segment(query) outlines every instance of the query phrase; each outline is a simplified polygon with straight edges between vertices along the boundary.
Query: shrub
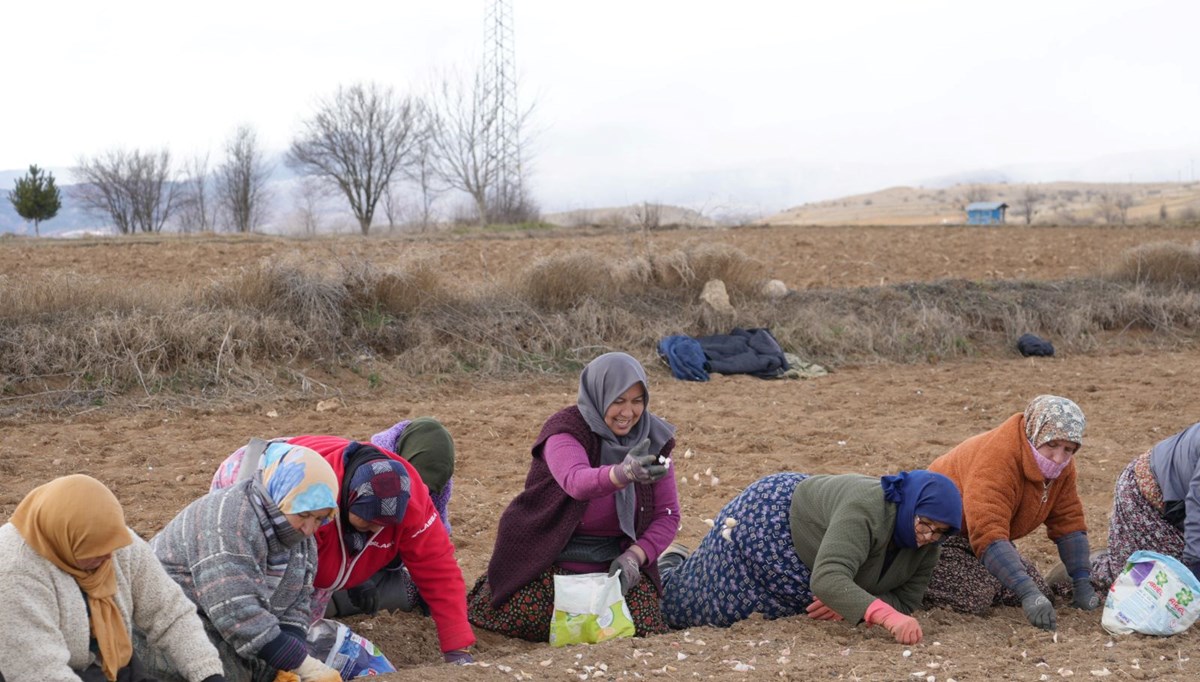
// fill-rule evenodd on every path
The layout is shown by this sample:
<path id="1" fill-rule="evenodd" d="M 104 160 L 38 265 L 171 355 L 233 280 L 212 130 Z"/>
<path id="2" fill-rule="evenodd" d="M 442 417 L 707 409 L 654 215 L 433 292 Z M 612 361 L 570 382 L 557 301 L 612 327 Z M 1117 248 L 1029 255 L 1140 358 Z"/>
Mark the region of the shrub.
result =
<path id="1" fill-rule="evenodd" d="M 1112 280 L 1135 284 L 1182 287 L 1191 289 L 1200 288 L 1200 242 L 1193 242 L 1190 246 L 1172 242 L 1155 242 L 1130 249 L 1124 253 L 1110 275 Z"/>
<path id="2" fill-rule="evenodd" d="M 590 299 L 606 299 L 614 293 L 615 280 L 607 262 L 589 253 L 572 253 L 538 259 L 521 275 L 518 288 L 528 302 L 536 308 L 551 311 L 564 311 L 575 307 Z"/>
<path id="3" fill-rule="evenodd" d="M 721 279 L 732 297 L 750 297 L 759 294 L 763 280 L 763 265 L 738 249 L 706 243 L 700 243 L 681 250 L 651 256 L 650 261 L 653 280 L 659 287 L 669 290 L 678 290 L 688 296 L 695 296 L 702 290 L 705 283 L 713 279 Z"/>

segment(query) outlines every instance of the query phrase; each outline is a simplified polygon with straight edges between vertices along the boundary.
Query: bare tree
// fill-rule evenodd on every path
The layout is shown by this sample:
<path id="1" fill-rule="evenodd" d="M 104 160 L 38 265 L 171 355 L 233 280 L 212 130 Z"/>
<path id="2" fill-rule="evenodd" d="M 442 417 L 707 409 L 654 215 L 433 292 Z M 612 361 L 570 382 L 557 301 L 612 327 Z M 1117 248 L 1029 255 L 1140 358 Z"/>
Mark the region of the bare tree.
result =
<path id="1" fill-rule="evenodd" d="M 314 176 L 306 176 L 299 179 L 293 190 L 293 197 L 295 204 L 295 211 L 300 223 L 302 233 L 309 236 L 317 234 L 321 227 L 321 220 L 322 206 L 333 191 L 329 184 Z"/>
<path id="2" fill-rule="evenodd" d="M 1128 209 L 1133 206 L 1133 199 L 1129 193 L 1109 190 L 1104 192 L 1100 196 L 1099 214 L 1107 224 L 1127 224 Z"/>
<path id="3" fill-rule="evenodd" d="M 659 203 L 644 202 L 634 206 L 632 212 L 634 225 L 643 232 L 657 230 L 661 227 L 662 215 L 662 205 Z"/>
<path id="4" fill-rule="evenodd" d="M 436 221 L 436 215 L 434 211 L 434 204 L 437 198 L 449 188 L 437 171 L 434 138 L 436 122 L 430 109 L 422 104 L 420 117 L 421 121 L 420 132 L 415 144 L 412 163 L 405 168 L 406 178 L 415 185 L 418 191 L 419 202 L 417 219 L 422 230 L 428 230 Z"/>
<path id="5" fill-rule="evenodd" d="M 437 174 L 449 188 L 460 190 L 470 196 L 474 203 L 478 221 L 481 227 L 488 223 L 488 197 L 499 175 L 499 160 L 488 144 L 493 129 L 498 123 L 498 113 L 491 99 L 482 74 L 477 70 L 469 82 L 461 76 L 447 76 L 440 81 L 431 100 L 428 114 L 431 148 Z"/>
<path id="6" fill-rule="evenodd" d="M 1127 192 L 1118 193 L 1116 205 L 1121 224 L 1127 224 L 1128 215 L 1128 211 L 1134 204 L 1133 197 Z"/>
<path id="7" fill-rule="evenodd" d="M 182 186 L 173 181 L 169 150 L 164 149 L 156 153 L 150 152 L 115 150 L 93 157 L 82 157 L 75 171 L 76 176 L 81 182 L 76 186 L 75 196 L 88 211 L 110 218 L 118 231 L 123 234 L 138 232 L 159 232 L 178 206 Z"/>
<path id="8" fill-rule="evenodd" d="M 381 198 L 381 202 L 389 230 L 394 230 L 395 226 L 400 222 L 402 209 L 401 193 L 398 181 L 397 180 L 385 187 Z"/>
<path id="9" fill-rule="evenodd" d="M 234 231 L 245 233 L 254 231 L 265 222 L 267 209 L 270 199 L 266 185 L 273 169 L 266 162 L 255 132 L 251 127 L 244 125 L 238 127 L 226 143 L 226 161 L 217 169 L 217 195 L 231 222 L 231 226 Z"/>
<path id="10" fill-rule="evenodd" d="M 1033 185 L 1026 185 L 1022 191 L 1017 201 L 1018 214 L 1023 217 L 1026 225 L 1030 225 L 1037 206 L 1044 198 L 1042 194 L 1036 190 Z"/>
<path id="11" fill-rule="evenodd" d="M 478 221 L 481 226 L 496 220 L 516 222 L 537 216 L 537 207 L 524 191 L 525 183 L 520 183 L 521 191 L 499 187 L 502 161 L 495 143 L 501 136 L 499 107 L 487 85 L 485 77 L 478 71 L 469 79 L 454 75 L 443 77 L 429 103 L 429 121 L 431 152 L 436 174 L 448 188 L 461 191 L 469 195 L 474 202 Z M 523 162 L 521 173 L 527 172 L 529 135 L 523 134 L 533 110 L 532 106 L 518 113 L 516 124 Z"/>
<path id="12" fill-rule="evenodd" d="M 348 201 L 363 235 L 369 233 L 376 207 L 398 170 L 407 162 L 416 138 L 416 106 L 411 98 L 397 98 L 392 91 L 372 83 L 340 88 L 332 98 L 322 102 L 313 118 L 304 123 L 304 131 L 292 143 L 288 157 L 288 164 L 302 173 L 322 177 L 337 185 Z"/>
<path id="13" fill-rule="evenodd" d="M 970 184 L 965 187 L 964 196 L 967 203 L 986 201 L 989 196 L 989 191 L 985 186 L 978 184 Z"/>
<path id="14" fill-rule="evenodd" d="M 176 221 L 181 232 L 205 232 L 214 230 L 216 221 L 216 204 L 210 194 L 211 180 L 208 167 L 210 157 L 206 153 L 203 157 L 199 156 L 194 157 L 184 163 L 178 212 Z"/>

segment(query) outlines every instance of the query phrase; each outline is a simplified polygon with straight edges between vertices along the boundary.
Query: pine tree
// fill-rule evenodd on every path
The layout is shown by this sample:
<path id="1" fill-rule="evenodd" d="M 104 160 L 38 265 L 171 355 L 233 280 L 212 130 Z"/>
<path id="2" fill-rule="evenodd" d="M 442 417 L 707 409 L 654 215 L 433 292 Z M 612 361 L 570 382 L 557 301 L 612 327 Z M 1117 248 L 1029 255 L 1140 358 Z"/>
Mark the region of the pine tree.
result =
<path id="1" fill-rule="evenodd" d="M 23 219 L 33 221 L 36 236 L 40 236 L 39 227 L 40 222 L 54 218 L 61 207 L 61 194 L 55 183 L 53 174 L 41 170 L 35 165 L 31 165 L 27 175 L 16 180 L 15 189 L 9 192 L 9 199 L 16 211 Z"/>

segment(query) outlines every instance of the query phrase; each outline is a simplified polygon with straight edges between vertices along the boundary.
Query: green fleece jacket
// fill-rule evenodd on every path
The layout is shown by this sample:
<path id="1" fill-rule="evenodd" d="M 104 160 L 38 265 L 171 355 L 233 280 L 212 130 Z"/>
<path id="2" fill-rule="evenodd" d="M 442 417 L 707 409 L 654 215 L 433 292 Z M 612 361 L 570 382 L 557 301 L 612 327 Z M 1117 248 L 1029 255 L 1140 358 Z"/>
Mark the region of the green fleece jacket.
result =
<path id="1" fill-rule="evenodd" d="M 892 541 L 897 511 L 896 505 L 885 501 L 879 478 L 856 474 L 812 476 L 799 483 L 793 494 L 790 510 L 790 525 L 793 543 L 799 557 L 811 570 L 810 589 L 816 597 L 851 623 L 861 622 L 869 605 L 878 597 L 902 613 L 909 614 L 920 605 L 940 553 L 940 546 L 932 543 L 917 549 L 897 548 Z M 896 554 L 885 572 L 883 568 L 889 549 Z"/>

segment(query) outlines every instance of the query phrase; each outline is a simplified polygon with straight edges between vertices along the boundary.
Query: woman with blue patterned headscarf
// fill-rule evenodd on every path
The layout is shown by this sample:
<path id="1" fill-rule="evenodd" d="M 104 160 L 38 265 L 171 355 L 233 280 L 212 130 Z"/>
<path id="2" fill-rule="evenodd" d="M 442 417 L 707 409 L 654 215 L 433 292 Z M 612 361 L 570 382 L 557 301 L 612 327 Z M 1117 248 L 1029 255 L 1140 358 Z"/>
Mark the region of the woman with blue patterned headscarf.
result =
<path id="1" fill-rule="evenodd" d="M 228 488 L 212 492 L 186 506 L 150 543 L 166 570 L 193 602 L 221 656 L 229 682 L 272 682 L 278 670 L 296 671 L 305 682 L 339 682 L 340 674 L 309 656 L 306 639 L 316 562 L 316 546 L 313 536 L 318 528 L 337 516 L 338 479 L 329 463 L 311 448 L 274 442 L 264 451 L 259 473 Z M 157 661 L 147 651 L 148 667 L 168 681 L 166 661 Z"/>

